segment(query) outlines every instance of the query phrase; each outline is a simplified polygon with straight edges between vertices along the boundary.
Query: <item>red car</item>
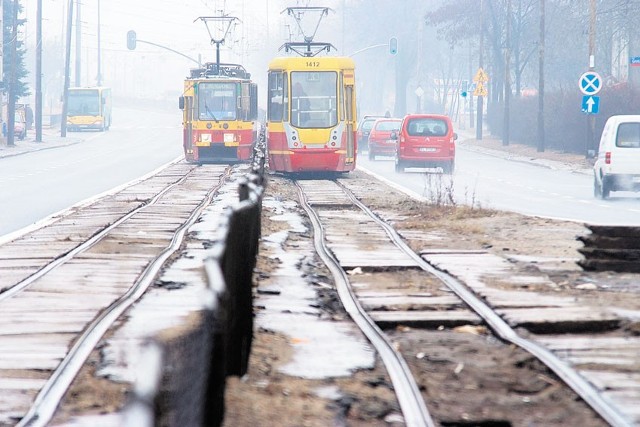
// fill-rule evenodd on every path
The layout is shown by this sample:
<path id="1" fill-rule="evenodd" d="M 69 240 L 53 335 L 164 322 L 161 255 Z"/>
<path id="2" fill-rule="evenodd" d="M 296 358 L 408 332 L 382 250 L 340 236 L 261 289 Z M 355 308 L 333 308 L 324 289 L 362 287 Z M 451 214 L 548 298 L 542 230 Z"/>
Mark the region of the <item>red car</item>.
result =
<path id="1" fill-rule="evenodd" d="M 458 135 L 454 132 L 452 123 L 449 117 L 445 115 L 423 114 L 411 114 L 404 117 L 399 131 L 391 137 L 397 142 L 395 149 L 395 166 L 396 172 L 403 172 L 406 167 L 442 168 L 444 174 L 453 174 L 455 166 L 455 141 Z"/>
<path id="2" fill-rule="evenodd" d="M 369 135 L 368 144 L 369 148 L 368 156 L 370 160 L 375 160 L 376 155 L 382 155 L 393 156 L 395 152 L 395 141 L 391 139 L 391 133 L 399 131 L 402 120 L 397 118 L 382 118 L 375 121 Z"/>
<path id="3" fill-rule="evenodd" d="M 365 151 L 368 147 L 368 140 L 369 134 L 374 123 L 376 119 L 383 116 L 377 116 L 365 115 L 359 124 L 357 130 L 357 149 L 358 153 Z"/>

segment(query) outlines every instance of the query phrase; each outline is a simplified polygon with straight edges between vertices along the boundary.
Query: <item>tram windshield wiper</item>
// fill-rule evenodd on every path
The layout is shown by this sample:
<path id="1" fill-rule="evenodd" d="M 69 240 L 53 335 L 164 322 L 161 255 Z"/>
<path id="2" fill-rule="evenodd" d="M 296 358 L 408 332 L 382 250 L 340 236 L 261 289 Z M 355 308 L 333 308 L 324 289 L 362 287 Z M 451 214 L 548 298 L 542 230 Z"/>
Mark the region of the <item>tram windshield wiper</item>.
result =
<path id="1" fill-rule="evenodd" d="M 205 102 L 204 107 L 205 105 L 205 111 L 207 115 L 209 118 L 213 118 L 213 119 L 216 123 L 220 122 L 218 120 L 208 106 L 208 105 L 205 100 Z"/>

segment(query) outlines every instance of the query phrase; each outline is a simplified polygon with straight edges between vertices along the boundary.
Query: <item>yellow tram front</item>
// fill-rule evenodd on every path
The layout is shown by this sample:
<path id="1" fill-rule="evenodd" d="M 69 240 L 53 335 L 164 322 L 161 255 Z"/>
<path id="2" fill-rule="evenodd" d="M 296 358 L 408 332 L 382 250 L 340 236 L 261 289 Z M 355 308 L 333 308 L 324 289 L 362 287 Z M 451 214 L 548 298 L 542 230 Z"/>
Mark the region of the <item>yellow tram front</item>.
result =
<path id="1" fill-rule="evenodd" d="M 180 107 L 183 111 L 183 147 L 186 161 L 200 163 L 209 162 L 244 161 L 250 159 L 253 147 L 257 138 L 258 126 L 257 85 L 249 80 L 250 75 L 240 66 L 235 64 L 221 64 L 207 63 L 205 68 L 192 70 L 190 77 L 185 80 L 183 96 L 180 97 Z"/>
<path id="2" fill-rule="evenodd" d="M 267 145 L 270 170 L 280 172 L 348 172 L 354 169 L 356 164 L 356 133 L 355 64 L 352 59 L 345 57 L 284 57 L 275 59 L 269 64 L 268 79 L 267 130 Z"/>

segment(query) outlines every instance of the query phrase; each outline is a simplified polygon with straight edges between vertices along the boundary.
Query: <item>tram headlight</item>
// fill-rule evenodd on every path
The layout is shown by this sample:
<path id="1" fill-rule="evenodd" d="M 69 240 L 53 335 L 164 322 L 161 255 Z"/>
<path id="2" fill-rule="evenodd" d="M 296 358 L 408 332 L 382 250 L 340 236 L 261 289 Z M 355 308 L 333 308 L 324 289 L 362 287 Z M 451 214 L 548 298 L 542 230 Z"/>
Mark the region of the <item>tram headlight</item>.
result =
<path id="1" fill-rule="evenodd" d="M 200 135 L 200 141 L 202 142 L 206 142 L 210 143 L 211 141 L 211 134 L 207 133 L 204 133 Z"/>
<path id="2" fill-rule="evenodd" d="M 234 142 L 234 134 L 232 133 L 224 133 L 223 139 L 224 137 L 224 142 L 227 143 Z"/>

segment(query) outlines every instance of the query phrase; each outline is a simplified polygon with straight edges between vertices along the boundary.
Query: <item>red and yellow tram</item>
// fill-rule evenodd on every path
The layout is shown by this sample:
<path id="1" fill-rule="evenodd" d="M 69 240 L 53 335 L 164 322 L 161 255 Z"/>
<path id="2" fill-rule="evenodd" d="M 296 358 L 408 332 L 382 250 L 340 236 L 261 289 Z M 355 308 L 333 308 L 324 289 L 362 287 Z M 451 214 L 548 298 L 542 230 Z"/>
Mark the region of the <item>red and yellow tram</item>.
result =
<path id="1" fill-rule="evenodd" d="M 272 60 L 268 70 L 267 143 L 269 169 L 279 172 L 348 172 L 356 168 L 356 123 L 355 62 L 347 57 L 327 57 L 283 57 Z"/>
<path id="2" fill-rule="evenodd" d="M 257 85 L 250 80 L 250 74 L 239 64 L 229 64 L 206 63 L 204 68 L 192 69 L 190 75 L 184 82 L 184 91 L 179 100 L 179 105 L 183 112 L 183 144 L 185 159 L 189 162 L 201 163 L 207 162 L 244 161 L 250 159 L 253 147 L 257 139 L 258 127 L 257 118 L 258 114 Z"/>

